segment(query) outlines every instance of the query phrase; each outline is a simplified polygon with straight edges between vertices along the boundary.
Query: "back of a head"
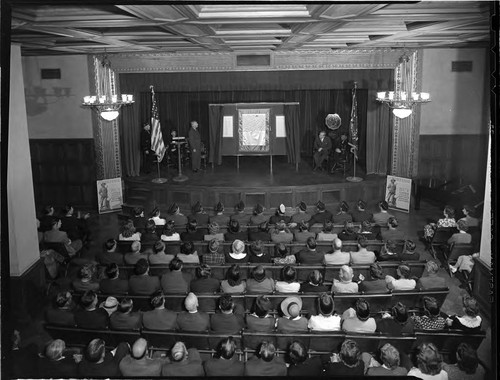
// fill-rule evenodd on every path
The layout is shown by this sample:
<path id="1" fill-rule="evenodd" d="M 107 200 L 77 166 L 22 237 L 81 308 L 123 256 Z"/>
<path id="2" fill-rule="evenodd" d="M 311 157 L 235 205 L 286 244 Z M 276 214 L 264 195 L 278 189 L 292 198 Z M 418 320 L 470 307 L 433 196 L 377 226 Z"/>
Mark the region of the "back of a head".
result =
<path id="1" fill-rule="evenodd" d="M 146 355 L 147 347 L 147 343 L 146 339 L 142 338 L 140 338 L 136 340 L 132 346 L 131 351 L 131 356 L 135 359 L 141 359 Z"/>
<path id="2" fill-rule="evenodd" d="M 335 251 L 340 251 L 342 248 L 342 240 L 338 238 L 335 238 L 332 243 L 332 246 Z"/>
<path id="3" fill-rule="evenodd" d="M 409 253 L 411 253 L 415 252 L 416 248 L 416 244 L 411 240 L 406 240 L 405 243 L 405 251 Z"/>
<path id="4" fill-rule="evenodd" d="M 141 217 L 144 211 L 144 208 L 142 207 L 134 207 L 133 212 L 135 217 Z"/>
<path id="5" fill-rule="evenodd" d="M 335 307 L 333 298 L 330 294 L 326 293 L 323 293 L 319 295 L 318 300 L 318 309 L 321 315 L 325 316 L 329 316 L 333 314 L 334 310 Z"/>
<path id="6" fill-rule="evenodd" d="M 155 254 L 160 253 L 158 252 L 163 252 L 165 249 L 165 242 L 164 244 L 161 240 L 154 242 L 153 250 Z"/>
<path id="7" fill-rule="evenodd" d="M 266 316 L 272 308 L 272 302 L 267 296 L 261 295 L 257 297 L 256 297 L 254 302 L 252 306 L 252 312 L 256 314 L 259 318 L 262 318 Z"/>
<path id="8" fill-rule="evenodd" d="M 298 225 L 299 231 L 304 232 L 304 231 L 308 231 L 309 229 L 309 224 L 306 222 L 302 220 L 303 221 L 300 221 Z"/>
<path id="9" fill-rule="evenodd" d="M 275 247 L 275 256 L 283 258 L 287 256 L 288 252 L 288 250 L 285 244 L 283 243 L 277 243 Z"/>
<path id="10" fill-rule="evenodd" d="M 119 304 L 117 311 L 124 313 L 128 313 L 128 312 L 132 311 L 133 306 L 133 302 L 132 299 L 128 298 L 122 298 Z"/>
<path id="11" fill-rule="evenodd" d="M 94 268 L 92 264 L 83 264 L 79 270 L 78 275 L 80 279 L 87 279 L 87 280 L 91 279 L 94 273 Z"/>
<path id="12" fill-rule="evenodd" d="M 454 218 L 455 214 L 455 211 L 453 207 L 448 205 L 446 205 L 444 209 L 444 213 L 446 214 L 448 218 Z"/>
<path id="13" fill-rule="evenodd" d="M 230 312 L 234 307 L 234 303 L 232 298 L 230 294 L 223 294 L 219 299 L 219 307 L 221 311 L 226 312 Z"/>
<path id="14" fill-rule="evenodd" d="M 98 362 L 103 356 L 105 353 L 105 344 L 104 340 L 97 338 L 89 342 L 85 351 L 85 356 L 88 361 L 94 363 Z"/>
<path id="15" fill-rule="evenodd" d="M 268 230 L 268 225 L 267 221 L 262 223 L 259 226 L 259 230 L 262 232 L 267 232 Z"/>
<path id="16" fill-rule="evenodd" d="M 333 222 L 330 220 L 325 220 L 324 222 L 323 231 L 326 232 L 330 233 L 333 229 Z"/>
<path id="17" fill-rule="evenodd" d="M 357 318 L 362 321 L 367 321 L 370 317 L 370 307 L 369 302 L 362 298 L 359 298 L 356 302 L 355 307 Z"/>
<path id="18" fill-rule="evenodd" d="M 232 233 L 236 233 L 240 231 L 240 225 L 238 221 L 234 219 L 229 222 L 229 231 Z"/>
<path id="19" fill-rule="evenodd" d="M 150 216 L 152 217 L 156 217 L 160 215 L 160 211 L 159 208 L 155 207 L 152 211 L 151 209 Z"/>
<path id="20" fill-rule="evenodd" d="M 281 272 L 282 276 L 282 280 L 289 283 L 294 281 L 296 277 L 296 272 L 295 268 L 289 265 L 287 265 L 283 267 Z"/>
<path id="21" fill-rule="evenodd" d="M 309 282 L 314 285 L 321 285 L 323 282 L 323 276 L 319 270 L 314 270 L 309 274 L 308 278 Z"/>
<path id="22" fill-rule="evenodd" d="M 397 246 L 395 241 L 388 239 L 390 240 L 387 240 L 384 247 L 386 252 L 395 253 L 397 249 Z"/>
<path id="23" fill-rule="evenodd" d="M 457 223 L 457 227 L 460 231 L 464 231 L 464 232 L 468 231 L 469 227 L 467 221 L 460 219 Z"/>
<path id="24" fill-rule="evenodd" d="M 220 244 L 218 240 L 215 238 L 211 240 L 208 245 L 209 251 L 212 253 L 217 253 L 219 249 Z"/>
<path id="25" fill-rule="evenodd" d="M 289 349 L 289 355 L 290 361 L 294 364 L 298 364 L 303 362 L 307 359 L 308 353 L 306 348 L 302 342 L 298 341 L 294 341 L 290 344 Z"/>
<path id="26" fill-rule="evenodd" d="M 428 312 L 430 316 L 438 316 L 439 314 L 439 306 L 437 301 L 434 297 L 426 296 L 423 299 L 424 306 L 424 310 Z"/>
<path id="27" fill-rule="evenodd" d="M 192 232 L 196 231 L 198 224 L 196 220 L 197 219 L 191 218 L 188 221 L 186 228 L 187 228 L 187 231 Z"/>
<path id="28" fill-rule="evenodd" d="M 436 375 L 440 373 L 441 369 L 442 357 L 437 348 L 433 343 L 424 343 L 419 346 L 418 350 L 417 359 L 417 367 L 421 370 L 423 374 L 432 375 Z"/>
<path id="29" fill-rule="evenodd" d="M 266 277 L 266 275 L 264 267 L 261 265 L 259 265 L 252 269 L 252 278 L 256 280 L 258 282 L 262 282 Z"/>
<path id="30" fill-rule="evenodd" d="M 234 240 L 232 245 L 232 249 L 234 253 L 243 253 L 244 249 L 245 249 L 245 245 L 243 242 L 243 241 L 237 239 L 235 240 Z"/>
<path id="31" fill-rule="evenodd" d="M 411 276 L 411 269 L 408 265 L 402 264 L 400 265 L 399 265 L 397 270 L 400 274 L 402 278 L 407 279 L 409 279 Z"/>
<path id="32" fill-rule="evenodd" d="M 349 221 L 345 221 L 344 224 L 344 229 L 347 233 L 351 233 L 355 232 L 354 225 L 353 223 Z"/>
<path id="33" fill-rule="evenodd" d="M 399 322 L 402 323 L 406 322 L 408 319 L 408 312 L 406 307 L 403 303 L 399 302 L 392 307 L 391 313 L 394 319 Z"/>
<path id="34" fill-rule="evenodd" d="M 140 241 L 133 241 L 131 245 L 131 251 L 134 253 L 140 252 L 141 248 L 141 244 Z"/>
<path id="35" fill-rule="evenodd" d="M 151 301 L 150 299 L 151 306 L 155 309 L 164 305 L 164 295 L 162 291 L 163 290 L 157 290 L 151 297 Z"/>
<path id="36" fill-rule="evenodd" d="M 399 352 L 395 347 L 388 343 L 385 344 L 385 345 L 380 348 L 380 360 L 381 358 L 383 364 L 390 369 L 394 369 L 400 365 L 400 356 Z"/>
<path id="37" fill-rule="evenodd" d="M 210 234 L 214 235 L 218 233 L 219 233 L 219 229 L 220 229 L 219 225 L 216 221 L 212 221 L 212 222 L 208 224 L 208 229 Z"/>
<path id="38" fill-rule="evenodd" d="M 141 275 L 145 274 L 148 270 L 149 268 L 149 264 L 147 260 L 143 258 L 140 258 L 136 263 L 134 269 L 134 273 L 137 275 Z"/>
<path id="39" fill-rule="evenodd" d="M 96 293 L 95 292 L 91 290 L 88 290 L 84 292 L 84 293 L 81 297 L 80 302 L 83 308 L 87 308 L 91 306 L 95 301 L 97 297 Z"/>
<path id="40" fill-rule="evenodd" d="M 308 238 L 307 239 L 306 244 L 309 249 L 314 249 L 318 246 L 317 245 L 316 241 L 314 237 L 310 237 Z"/>
<path id="41" fill-rule="evenodd" d="M 62 291 L 64 292 L 59 292 L 56 296 L 55 301 L 55 305 L 60 308 L 63 307 L 67 306 L 71 301 L 72 297 L 71 293 L 68 291 Z"/>
<path id="42" fill-rule="evenodd" d="M 340 280 L 345 282 L 352 281 L 353 275 L 353 270 L 350 266 L 346 265 L 342 265 L 340 269 L 339 274 Z"/>
<path id="43" fill-rule="evenodd" d="M 194 293 L 190 292 L 186 297 L 184 303 L 185 307 L 187 311 L 193 312 L 197 311 L 198 305 L 198 299 L 196 295 Z"/>
<path id="44" fill-rule="evenodd" d="M 372 279 L 384 279 L 385 277 L 383 270 L 379 263 L 375 262 L 370 265 L 370 274 Z"/>
<path id="45" fill-rule="evenodd" d="M 172 220 L 170 220 L 166 222 L 164 229 L 164 234 L 168 236 L 172 236 L 175 232 L 175 222 Z"/>
<path id="46" fill-rule="evenodd" d="M 238 283 L 240 282 L 241 278 L 240 269 L 239 265 L 233 264 L 229 269 L 226 274 L 226 277 L 228 281 L 229 285 L 233 286 Z"/>
<path id="47" fill-rule="evenodd" d="M 236 350 L 236 344 L 233 337 L 229 336 L 230 337 L 225 338 L 219 342 L 218 346 L 216 351 L 217 351 L 218 356 L 224 359 L 228 360 L 232 358 L 233 357 Z"/>
<path id="48" fill-rule="evenodd" d="M 429 260 L 426 264 L 426 269 L 429 275 L 430 274 L 435 274 L 439 271 L 439 267 L 437 263 L 435 261 L 431 260 Z"/>
<path id="49" fill-rule="evenodd" d="M 268 362 L 272 361 L 275 355 L 276 349 L 273 343 L 267 341 L 263 341 L 261 344 L 259 352 L 259 356 L 266 362 Z"/>
<path id="50" fill-rule="evenodd" d="M 479 361 L 476 350 L 468 344 L 462 341 L 457 348 L 456 356 L 457 360 L 457 364 L 459 368 L 463 371 L 468 374 L 474 374 L 478 367 Z"/>
<path id="51" fill-rule="evenodd" d="M 479 313 L 479 309 L 478 304 L 475 298 L 471 297 L 468 295 L 464 295 L 462 300 L 463 304 L 464 310 L 467 316 L 473 317 L 477 317 Z"/>
<path id="52" fill-rule="evenodd" d="M 361 356 L 361 352 L 356 342 L 350 339 L 346 339 L 341 345 L 340 356 L 342 361 L 349 366 L 354 366 L 358 364 Z"/>
<path id="53" fill-rule="evenodd" d="M 113 279 L 117 277 L 119 274 L 119 269 L 117 264 L 115 263 L 111 263 L 107 265 L 106 270 L 106 274 L 109 279 Z"/>
<path id="54" fill-rule="evenodd" d="M 116 245 L 117 243 L 115 239 L 111 238 L 105 241 L 104 246 L 107 251 L 111 251 Z"/>
<path id="55" fill-rule="evenodd" d="M 397 228 L 398 226 L 398 219 L 397 221 L 396 217 L 393 216 L 389 218 L 388 219 L 387 223 L 389 227 L 393 228 Z"/>
<path id="56" fill-rule="evenodd" d="M 175 257 L 170 261 L 169 266 L 170 271 L 178 271 L 182 270 L 183 266 L 183 261 L 180 259 L 176 257 Z"/>
<path id="57" fill-rule="evenodd" d="M 173 361 L 175 362 L 179 362 L 186 358 L 188 354 L 187 348 L 183 342 L 176 342 L 172 348 L 171 351 L 171 356 Z"/>
<path id="58" fill-rule="evenodd" d="M 366 202 L 362 200 L 360 200 L 357 202 L 357 206 L 360 211 L 364 211 L 366 207 Z"/>
<path id="59" fill-rule="evenodd" d="M 45 355 L 48 359 L 53 360 L 57 360 L 61 358 L 66 347 L 65 342 L 60 339 L 56 339 L 52 341 L 46 346 L 45 353 Z"/>
<path id="60" fill-rule="evenodd" d="M 368 244 L 367 241 L 367 240 L 365 236 L 359 236 L 357 240 L 358 244 L 361 248 L 366 248 Z"/>
<path id="61" fill-rule="evenodd" d="M 385 201 L 380 201 L 379 204 L 378 203 L 380 209 L 386 211 L 388 210 L 388 203 L 384 200 Z"/>
<path id="62" fill-rule="evenodd" d="M 180 249 L 182 254 L 189 255 L 194 253 L 195 249 L 194 243 L 191 241 L 186 241 L 182 243 Z"/>
<path id="63" fill-rule="evenodd" d="M 200 264 L 196 269 L 196 274 L 198 278 L 209 278 L 211 275 L 211 269 L 209 265 L 205 264 Z"/>
<path id="64" fill-rule="evenodd" d="M 152 220 L 150 219 L 146 221 L 145 226 L 145 231 L 151 233 L 155 232 L 156 226 L 155 222 Z"/>

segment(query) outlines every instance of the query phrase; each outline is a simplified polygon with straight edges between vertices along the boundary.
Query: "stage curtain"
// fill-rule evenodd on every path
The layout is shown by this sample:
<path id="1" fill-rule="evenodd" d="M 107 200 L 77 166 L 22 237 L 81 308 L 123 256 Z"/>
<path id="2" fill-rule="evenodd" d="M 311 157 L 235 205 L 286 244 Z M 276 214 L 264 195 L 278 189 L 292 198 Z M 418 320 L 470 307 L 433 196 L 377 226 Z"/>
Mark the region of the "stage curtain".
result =
<path id="1" fill-rule="evenodd" d="M 120 136 L 120 149 L 121 159 L 122 175 L 127 176 L 138 176 L 140 173 L 141 160 L 142 158 L 140 136 L 143 123 L 147 122 L 150 118 L 142 118 L 141 115 L 145 107 L 143 97 L 139 96 L 140 94 L 129 91 L 128 93 L 134 95 L 135 103 L 130 106 L 125 106 L 120 109 L 120 115 L 118 120 Z"/>
<path id="2" fill-rule="evenodd" d="M 285 104 L 283 107 L 285 119 L 286 139 L 287 152 L 288 162 L 296 164 L 300 163 L 301 158 L 300 151 L 300 110 L 299 105 L 291 105 Z"/>
<path id="3" fill-rule="evenodd" d="M 210 146 L 209 155 L 209 162 L 212 163 L 222 164 L 222 158 L 221 154 L 222 140 L 223 119 L 222 106 L 213 105 L 209 107 L 209 133 L 210 131 L 209 140 L 210 141 L 209 148 Z"/>
<path id="4" fill-rule="evenodd" d="M 374 109 L 375 115 L 374 120 L 375 122 L 366 131 L 366 140 L 371 142 L 370 144 L 366 144 L 366 170 L 367 174 L 386 174 L 389 172 L 390 158 L 390 148 L 392 145 L 392 114 L 390 109 L 385 106 L 379 106 Z"/>

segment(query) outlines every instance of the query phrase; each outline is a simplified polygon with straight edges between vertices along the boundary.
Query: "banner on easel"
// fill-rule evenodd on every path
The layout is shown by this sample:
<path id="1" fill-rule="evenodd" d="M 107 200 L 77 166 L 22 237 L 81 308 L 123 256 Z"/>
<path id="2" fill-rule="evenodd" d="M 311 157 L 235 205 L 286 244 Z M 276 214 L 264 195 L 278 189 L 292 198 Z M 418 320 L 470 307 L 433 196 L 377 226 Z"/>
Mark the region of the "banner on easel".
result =
<path id="1" fill-rule="evenodd" d="M 108 179 L 102 180 L 97 181 L 98 207 L 99 214 L 104 213 L 112 212 L 121 210 L 123 202 L 122 182 L 121 178 L 116 178 L 112 179 Z"/>
<path id="2" fill-rule="evenodd" d="M 387 176 L 385 198 L 388 204 L 390 209 L 402 211 L 409 212 L 410 208 L 411 194 L 411 190 L 412 180 L 408 178 L 399 177 L 395 176 Z"/>

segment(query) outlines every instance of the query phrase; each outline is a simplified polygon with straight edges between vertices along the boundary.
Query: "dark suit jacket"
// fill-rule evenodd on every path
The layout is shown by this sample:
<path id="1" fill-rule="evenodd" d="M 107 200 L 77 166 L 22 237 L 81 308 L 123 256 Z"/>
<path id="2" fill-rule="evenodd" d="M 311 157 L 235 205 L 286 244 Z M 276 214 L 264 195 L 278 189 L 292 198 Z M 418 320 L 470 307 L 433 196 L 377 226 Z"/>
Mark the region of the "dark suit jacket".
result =
<path id="1" fill-rule="evenodd" d="M 443 288 L 447 287 L 445 279 L 435 274 L 429 274 L 426 276 L 424 276 L 419 279 L 417 283 L 417 288 L 419 288 L 425 290 L 430 289 Z"/>
<path id="2" fill-rule="evenodd" d="M 213 358 L 208 360 L 204 362 L 205 375 L 210 377 L 221 376 L 234 376 L 243 377 L 244 373 L 245 364 L 237 359 L 237 355 L 234 355 L 231 359 L 227 360 L 220 358 Z"/>
<path id="3" fill-rule="evenodd" d="M 114 356 L 110 352 L 106 350 L 104 361 L 98 364 L 93 362 L 90 362 L 84 358 L 79 364 L 78 367 L 79 377 L 84 378 L 94 378 L 98 377 L 107 378 L 121 377 L 121 373 L 119 367 L 119 363 L 124 356 L 128 353 L 129 349 L 127 343 L 123 342 L 118 345 Z"/>
<path id="4" fill-rule="evenodd" d="M 180 237 L 182 241 L 204 241 L 205 230 L 200 228 L 193 232 L 190 232 L 186 231 L 181 233 Z"/>
<path id="5" fill-rule="evenodd" d="M 260 240 L 264 242 L 272 240 L 271 239 L 271 237 L 270 233 L 263 231 L 250 231 L 249 234 L 249 241 L 255 241 Z"/>
<path id="6" fill-rule="evenodd" d="M 311 226 L 316 223 L 323 224 L 327 220 L 332 220 L 332 214 L 327 210 L 323 211 L 325 212 L 319 212 L 313 215 L 310 220 L 309 223 L 310 227 Z"/>
<path id="7" fill-rule="evenodd" d="M 243 230 L 241 231 L 236 233 L 228 232 L 224 233 L 225 241 L 229 242 L 233 242 L 235 240 L 247 241 L 248 239 L 248 231 L 247 230 Z"/>
<path id="8" fill-rule="evenodd" d="M 64 359 L 58 361 L 54 361 L 44 357 L 39 359 L 38 364 L 38 370 L 37 377 L 44 378 L 76 378 L 78 375 L 77 365 L 74 360 L 71 354 L 67 354 Z M 33 363 L 26 363 L 26 365 L 33 365 Z"/>
<path id="9" fill-rule="evenodd" d="M 246 362 L 244 376 L 287 376 L 287 368 L 283 360 L 279 357 L 275 357 L 272 361 L 268 362 L 256 357 L 254 357 Z"/>
<path id="10" fill-rule="evenodd" d="M 322 364 L 320 356 L 314 356 L 301 363 L 295 365 L 291 364 L 288 368 L 287 373 L 288 376 L 299 376 L 303 377 L 312 378 L 321 376 L 322 372 Z"/>
<path id="11" fill-rule="evenodd" d="M 124 265 L 124 261 L 123 254 L 120 252 L 108 252 L 104 251 L 99 253 L 98 252 L 96 259 L 100 264 L 106 265 L 111 263 L 115 263 L 118 265 Z"/>
<path id="12" fill-rule="evenodd" d="M 191 275 L 189 273 L 185 273 L 181 271 L 170 271 L 161 276 L 161 286 L 164 292 L 169 294 L 180 293 L 188 293 L 190 290 L 190 283 L 192 279 Z"/>
<path id="13" fill-rule="evenodd" d="M 387 293 L 388 289 L 386 284 L 385 279 L 378 279 L 376 280 L 368 280 L 362 281 L 359 285 L 359 291 L 362 291 L 366 293 Z"/>
<path id="14" fill-rule="evenodd" d="M 45 319 L 48 324 L 63 326 L 75 326 L 76 324 L 74 315 L 73 311 L 69 310 L 64 310 L 50 307 L 46 310 L 45 315 Z"/>
<path id="15" fill-rule="evenodd" d="M 136 229 L 140 229 L 141 230 L 145 228 L 145 226 L 147 219 L 144 217 L 133 217 L 132 219 L 135 227 Z"/>
<path id="16" fill-rule="evenodd" d="M 310 251 L 310 250 L 306 248 L 306 249 L 302 250 L 296 255 L 297 259 L 297 262 L 308 265 L 319 265 L 323 264 L 324 260 L 324 252 L 316 250 L 317 251 Z"/>
<path id="17" fill-rule="evenodd" d="M 132 312 L 128 314 L 117 311 L 110 315 L 110 328 L 114 330 L 139 330 L 142 325 L 142 315 L 138 312 Z"/>
<path id="18" fill-rule="evenodd" d="M 190 313 L 185 311 L 178 314 L 177 318 L 177 322 L 178 326 L 181 331 L 189 331 L 196 332 L 207 331 L 210 327 L 210 323 L 209 316 L 207 313 L 199 311 L 195 313 Z"/>
<path id="19" fill-rule="evenodd" d="M 75 312 L 75 317 L 76 325 L 81 328 L 92 329 L 107 329 L 109 322 L 109 315 L 103 308 L 97 308 L 93 311 L 79 310 Z"/>
<path id="20" fill-rule="evenodd" d="M 155 276 L 143 275 L 139 276 L 135 275 L 132 275 L 129 280 L 129 294 L 146 295 L 150 295 L 161 288 L 159 278 Z"/>
<path id="21" fill-rule="evenodd" d="M 129 289 L 129 284 L 128 280 L 117 278 L 119 279 L 104 279 L 100 281 L 100 292 L 104 294 L 127 294 Z"/>
<path id="22" fill-rule="evenodd" d="M 151 330 L 173 330 L 177 328 L 177 313 L 170 310 L 164 309 L 156 309 L 150 311 L 144 312 L 142 316 L 142 323 L 145 328 Z"/>
<path id="23" fill-rule="evenodd" d="M 239 315 L 231 314 L 216 313 L 211 315 L 210 323 L 211 331 L 221 334 L 235 334 L 239 332 L 244 326 L 244 322 L 243 317 Z"/>
<path id="24" fill-rule="evenodd" d="M 275 317 L 271 316 L 264 318 L 260 318 L 250 314 L 246 314 L 246 326 L 249 331 L 262 332 L 271 332 L 275 330 L 275 326 L 276 322 Z"/>

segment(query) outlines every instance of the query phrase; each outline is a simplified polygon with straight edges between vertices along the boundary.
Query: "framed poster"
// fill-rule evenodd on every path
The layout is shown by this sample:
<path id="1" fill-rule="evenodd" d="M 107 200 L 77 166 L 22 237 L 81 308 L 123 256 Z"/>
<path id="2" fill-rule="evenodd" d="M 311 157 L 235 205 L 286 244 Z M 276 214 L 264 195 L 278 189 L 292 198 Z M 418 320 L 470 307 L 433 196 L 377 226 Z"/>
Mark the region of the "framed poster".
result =
<path id="1" fill-rule="evenodd" d="M 390 209 L 400 210 L 401 211 L 409 212 L 410 209 L 411 191 L 412 180 L 407 178 L 392 176 L 387 176 L 385 198 L 388 204 Z"/>
<path id="2" fill-rule="evenodd" d="M 239 109 L 239 152 L 269 152 L 269 130 L 270 128 L 269 121 L 270 109 Z"/>
<path id="3" fill-rule="evenodd" d="M 102 180 L 97 181 L 98 207 L 99 214 L 104 213 L 112 212 L 121 210 L 123 202 L 122 182 L 121 178 L 116 178 L 112 179 L 108 179 Z"/>

